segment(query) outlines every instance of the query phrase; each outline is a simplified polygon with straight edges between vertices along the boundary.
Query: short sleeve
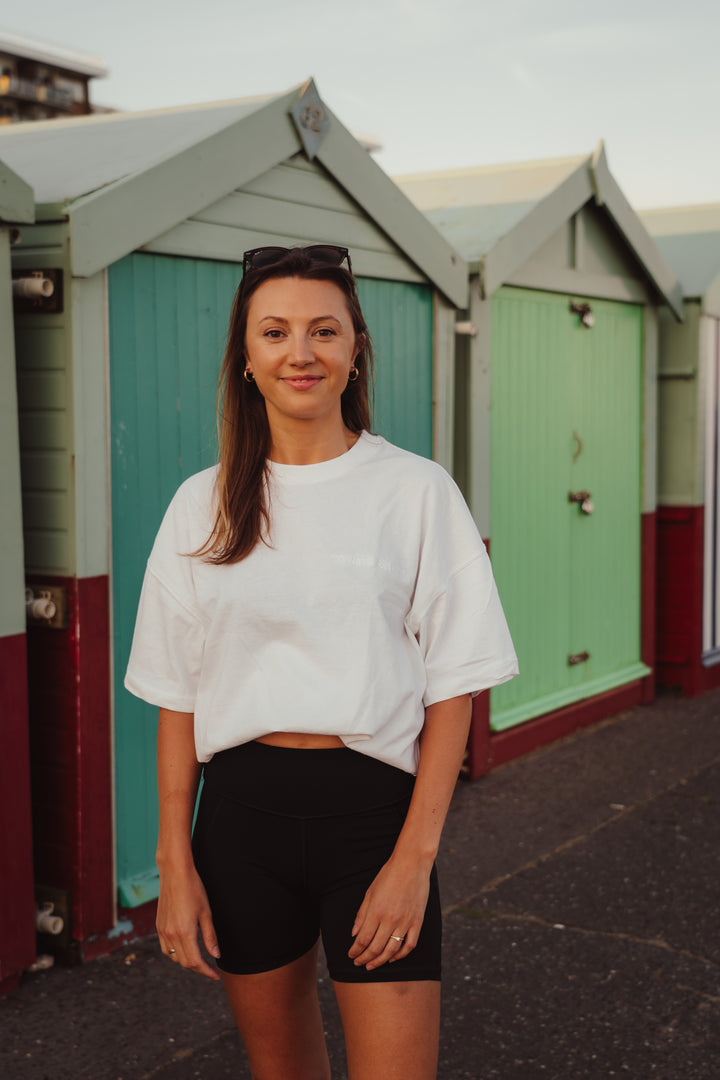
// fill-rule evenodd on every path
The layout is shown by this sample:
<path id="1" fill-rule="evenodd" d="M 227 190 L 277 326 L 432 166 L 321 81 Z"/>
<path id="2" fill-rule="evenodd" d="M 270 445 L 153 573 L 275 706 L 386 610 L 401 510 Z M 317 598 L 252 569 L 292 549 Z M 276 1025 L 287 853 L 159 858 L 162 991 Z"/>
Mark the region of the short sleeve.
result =
<path id="1" fill-rule="evenodd" d="M 447 476 L 447 485 L 434 500 L 426 515 L 418 576 L 413 603 L 408 620 L 408 628 L 416 638 L 425 664 L 426 686 L 423 701 L 424 706 L 466 693 L 474 694 L 505 682 L 518 674 L 518 662 L 485 547 L 462 496 L 452 480 Z"/>
<path id="2" fill-rule="evenodd" d="M 191 525 L 192 512 L 182 487 L 168 508 L 155 541 L 147 566 L 139 603 L 131 651 L 124 684 L 130 692 L 154 705 L 184 712 L 194 711 L 201 669 L 205 637 L 205 624 L 196 603 L 191 552 L 200 545 Z"/>
<path id="3" fill-rule="evenodd" d="M 131 652 L 124 684 L 130 692 L 154 705 L 182 712 L 194 712 L 203 653 L 205 632 L 202 622 L 181 604 L 149 566 L 142 587 Z"/>

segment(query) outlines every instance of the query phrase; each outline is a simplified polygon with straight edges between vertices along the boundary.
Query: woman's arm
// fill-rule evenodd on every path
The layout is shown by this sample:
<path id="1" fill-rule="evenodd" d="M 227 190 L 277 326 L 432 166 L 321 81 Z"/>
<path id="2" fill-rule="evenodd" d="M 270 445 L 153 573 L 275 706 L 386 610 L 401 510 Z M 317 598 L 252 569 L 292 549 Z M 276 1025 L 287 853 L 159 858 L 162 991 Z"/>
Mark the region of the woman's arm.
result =
<path id="1" fill-rule="evenodd" d="M 159 716 L 157 751 L 159 809 L 159 833 L 156 859 L 160 876 L 160 890 L 156 924 L 163 953 L 175 950 L 172 956 L 182 965 L 215 980 L 220 976 L 203 958 L 198 943 L 198 926 L 206 948 L 211 955 L 219 957 L 219 950 L 205 890 L 195 868 L 191 848 L 192 819 L 201 771 L 195 754 L 193 713 L 176 712 L 161 708 Z"/>
<path id="2" fill-rule="evenodd" d="M 409 810 L 392 855 L 368 889 L 351 931 L 356 940 L 348 953 L 357 966 L 366 966 L 369 970 L 407 955 L 417 943 L 428 897 L 430 872 L 439 847 L 441 833 L 462 762 L 468 736 L 471 716 L 471 696 L 467 694 L 433 704 L 426 709 L 424 726 L 420 738 L 420 755 L 417 776 Z M 390 935 L 406 937 L 401 947 Z"/>

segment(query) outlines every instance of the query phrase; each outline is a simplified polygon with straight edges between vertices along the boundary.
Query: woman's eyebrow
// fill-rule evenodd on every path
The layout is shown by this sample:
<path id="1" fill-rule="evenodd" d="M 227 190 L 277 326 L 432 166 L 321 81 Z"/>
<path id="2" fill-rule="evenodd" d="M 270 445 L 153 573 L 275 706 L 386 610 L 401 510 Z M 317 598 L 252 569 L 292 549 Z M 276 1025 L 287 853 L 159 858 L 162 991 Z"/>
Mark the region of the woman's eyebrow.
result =
<path id="1" fill-rule="evenodd" d="M 311 325 L 321 322 L 333 321 L 334 322 L 340 324 L 340 319 L 331 314 L 330 314 L 313 317 L 310 321 Z M 289 321 L 285 317 L 273 315 L 266 315 L 259 320 L 259 324 L 269 320 L 280 323 L 285 325 L 289 325 Z"/>

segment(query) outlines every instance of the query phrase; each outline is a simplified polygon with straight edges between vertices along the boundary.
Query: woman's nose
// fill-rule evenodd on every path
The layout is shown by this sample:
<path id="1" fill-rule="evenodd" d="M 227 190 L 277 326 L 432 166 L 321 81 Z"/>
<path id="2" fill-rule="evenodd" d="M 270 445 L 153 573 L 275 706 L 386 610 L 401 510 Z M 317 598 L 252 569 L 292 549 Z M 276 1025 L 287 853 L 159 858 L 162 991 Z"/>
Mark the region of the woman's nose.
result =
<path id="1" fill-rule="evenodd" d="M 303 337 L 299 339 L 293 339 L 291 343 L 290 356 L 290 363 L 299 367 L 303 367 L 313 362 L 314 359 L 310 345 Z"/>

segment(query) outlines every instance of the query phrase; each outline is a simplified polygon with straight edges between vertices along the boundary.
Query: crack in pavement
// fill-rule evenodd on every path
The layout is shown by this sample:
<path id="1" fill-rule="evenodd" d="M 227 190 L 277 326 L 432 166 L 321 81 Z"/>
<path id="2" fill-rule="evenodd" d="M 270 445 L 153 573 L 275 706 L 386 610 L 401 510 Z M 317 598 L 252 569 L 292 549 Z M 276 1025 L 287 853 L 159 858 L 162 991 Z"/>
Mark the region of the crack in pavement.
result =
<path id="1" fill-rule="evenodd" d="M 480 897 L 495 890 L 501 884 L 526 871 L 537 868 L 556 856 L 564 853 L 583 841 L 593 836 L 631 814 L 649 805 L 658 799 L 684 786 L 689 782 L 720 763 L 720 754 L 695 771 L 683 777 L 677 782 L 647 798 L 625 807 L 617 813 L 609 817 L 590 829 L 559 844 L 550 851 L 544 852 L 508 873 L 498 875 L 467 897 L 442 908 L 443 917 L 449 915 L 461 908 L 467 907 Z M 616 806 L 621 804 L 610 804 Z"/>
<path id="2" fill-rule="evenodd" d="M 176 1050 L 170 1059 L 155 1066 L 148 1072 L 144 1073 L 138 1080 L 150 1080 L 174 1065 L 193 1056 L 199 1051 L 206 1049 L 223 1038 L 237 1033 L 237 1029 L 233 1026 L 226 1028 L 200 1043 L 194 1046 Z"/>
<path id="3" fill-rule="evenodd" d="M 720 1004 L 720 996 L 709 994 L 706 992 L 701 991 L 694 987 L 683 984 L 676 984 L 677 989 L 691 992 L 713 1003 Z"/>
<path id="4" fill-rule="evenodd" d="M 618 931 L 610 931 L 574 925 L 555 923 L 536 915 L 521 913 L 504 912 L 497 909 L 467 909 L 467 914 L 472 918 L 476 911 L 478 916 L 501 919 L 509 923 L 531 923 L 559 931 L 573 932 L 589 936 L 610 938 L 658 948 L 677 956 L 696 961 L 714 968 L 720 967 L 717 961 L 693 953 L 688 950 L 676 947 L 662 938 L 645 938 L 639 935 Z M 709 995 L 703 995 L 720 1002 L 720 997 L 713 998 Z M 464 914 L 462 908 L 459 913 Z"/>

